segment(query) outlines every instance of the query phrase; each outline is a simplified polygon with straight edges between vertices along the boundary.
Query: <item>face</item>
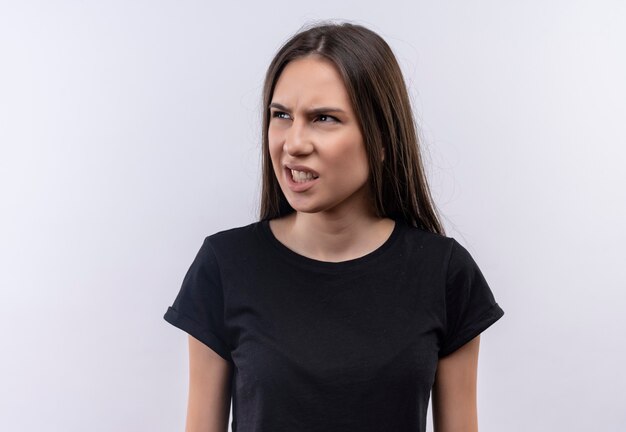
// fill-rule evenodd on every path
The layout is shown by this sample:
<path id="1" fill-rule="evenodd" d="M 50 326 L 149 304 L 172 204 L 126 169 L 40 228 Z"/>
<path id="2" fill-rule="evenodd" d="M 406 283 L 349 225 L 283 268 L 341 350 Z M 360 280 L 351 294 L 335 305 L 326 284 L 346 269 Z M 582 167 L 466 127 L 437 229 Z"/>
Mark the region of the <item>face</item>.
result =
<path id="1" fill-rule="evenodd" d="M 290 61 L 283 70 L 276 84 L 270 105 L 270 121 L 268 133 L 269 149 L 274 171 L 281 188 L 289 203 L 296 211 L 310 213 L 325 212 L 366 211 L 369 205 L 367 184 L 369 168 L 363 139 L 345 87 L 339 72 L 333 63 L 318 56 L 310 56 Z M 305 173 L 295 173 L 295 181 L 290 167 Z"/>

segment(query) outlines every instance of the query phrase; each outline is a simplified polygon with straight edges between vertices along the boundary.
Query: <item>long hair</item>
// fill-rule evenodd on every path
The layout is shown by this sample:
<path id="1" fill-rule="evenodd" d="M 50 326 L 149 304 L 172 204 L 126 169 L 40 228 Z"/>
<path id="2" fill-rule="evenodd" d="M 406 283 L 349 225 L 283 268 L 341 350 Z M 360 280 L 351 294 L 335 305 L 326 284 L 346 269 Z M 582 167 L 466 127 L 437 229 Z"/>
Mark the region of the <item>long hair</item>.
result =
<path id="1" fill-rule="evenodd" d="M 298 32 L 282 45 L 269 65 L 265 78 L 263 92 L 262 151 L 262 185 L 260 209 L 260 219 L 273 219 L 295 211 L 290 205 L 281 189 L 272 167 L 268 142 L 268 131 L 270 119 L 269 107 L 276 83 L 285 66 L 291 61 L 312 54 L 320 55 L 334 63 L 341 74 L 363 137 L 369 166 L 369 190 L 374 199 L 375 211 L 379 217 L 401 218 L 411 225 L 432 232 L 445 235 L 437 210 L 432 199 L 421 159 L 419 141 L 406 86 L 400 67 L 389 45 L 376 33 L 360 25 L 348 23 L 323 23 Z M 384 162 L 379 158 L 384 147 Z"/>

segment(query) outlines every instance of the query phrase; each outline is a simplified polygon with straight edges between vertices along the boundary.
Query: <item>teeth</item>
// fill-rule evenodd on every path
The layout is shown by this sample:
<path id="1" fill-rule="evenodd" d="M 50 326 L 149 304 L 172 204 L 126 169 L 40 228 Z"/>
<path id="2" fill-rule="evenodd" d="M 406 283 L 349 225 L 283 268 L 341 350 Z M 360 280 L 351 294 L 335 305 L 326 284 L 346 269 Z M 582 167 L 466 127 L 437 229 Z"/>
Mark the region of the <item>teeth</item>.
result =
<path id="1" fill-rule="evenodd" d="M 291 170 L 292 177 L 295 182 L 305 182 L 313 179 L 318 177 L 315 176 L 309 172 L 304 172 L 295 170 Z"/>

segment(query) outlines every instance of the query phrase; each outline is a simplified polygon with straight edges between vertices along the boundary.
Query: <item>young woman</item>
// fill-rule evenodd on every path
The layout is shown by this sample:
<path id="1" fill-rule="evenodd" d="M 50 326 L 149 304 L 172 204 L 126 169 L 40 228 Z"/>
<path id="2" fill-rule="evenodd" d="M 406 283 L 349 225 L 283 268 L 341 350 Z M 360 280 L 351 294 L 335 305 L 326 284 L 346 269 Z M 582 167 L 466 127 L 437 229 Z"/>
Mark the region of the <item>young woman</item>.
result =
<path id="1" fill-rule="evenodd" d="M 182 284 L 179 294 L 163 318 L 189 334 L 190 375 L 187 432 L 226 432 L 233 397 L 233 432 L 325 431 L 424 431 L 431 390 L 433 397 L 433 421 L 435 432 L 478 431 L 476 389 L 479 334 L 504 315 L 474 259 L 454 238 L 446 237 L 434 206 L 423 169 L 414 122 L 403 76 L 391 49 L 380 36 L 365 27 L 346 23 L 318 25 L 295 34 L 278 52 L 267 70 L 264 89 L 263 152 L 263 185 L 259 220 L 248 225 L 224 230 L 206 237 Z"/>

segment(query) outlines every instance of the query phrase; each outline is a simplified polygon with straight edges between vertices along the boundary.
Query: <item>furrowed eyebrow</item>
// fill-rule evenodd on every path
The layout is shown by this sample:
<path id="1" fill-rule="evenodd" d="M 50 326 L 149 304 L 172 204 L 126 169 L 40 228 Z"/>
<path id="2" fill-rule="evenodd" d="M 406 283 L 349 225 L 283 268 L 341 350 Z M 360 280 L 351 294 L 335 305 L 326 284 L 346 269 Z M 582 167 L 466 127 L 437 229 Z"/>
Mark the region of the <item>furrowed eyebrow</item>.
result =
<path id="1" fill-rule="evenodd" d="M 345 113 L 345 111 L 339 108 L 333 107 L 321 107 L 313 109 L 307 111 L 307 114 L 313 115 L 329 113 Z M 269 108 L 275 108 L 285 112 L 290 113 L 291 111 L 286 107 L 281 104 L 273 102 L 269 106 Z"/>

